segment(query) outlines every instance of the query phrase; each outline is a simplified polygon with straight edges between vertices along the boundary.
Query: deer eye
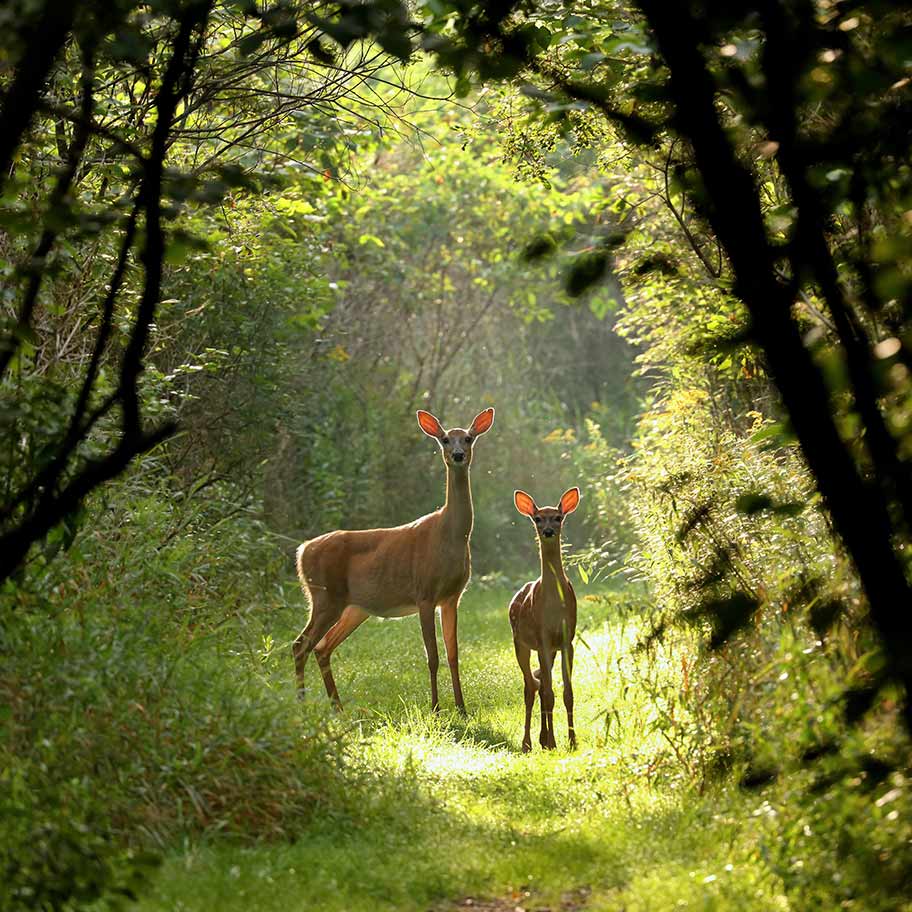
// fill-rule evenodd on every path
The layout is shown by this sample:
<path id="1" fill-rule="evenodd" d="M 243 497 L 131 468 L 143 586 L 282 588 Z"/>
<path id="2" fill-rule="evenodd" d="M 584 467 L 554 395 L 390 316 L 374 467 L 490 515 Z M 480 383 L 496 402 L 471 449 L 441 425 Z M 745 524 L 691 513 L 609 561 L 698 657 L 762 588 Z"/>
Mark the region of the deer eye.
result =
<path id="1" fill-rule="evenodd" d="M 554 518 L 555 522 L 559 523 L 561 522 L 563 517 L 561 516 L 555 516 Z"/>
<path id="2" fill-rule="evenodd" d="M 465 443 L 467 444 L 471 444 L 473 439 L 471 436 L 466 436 L 465 439 Z"/>
<path id="3" fill-rule="evenodd" d="M 444 437 L 441 442 L 445 445 L 447 445 L 451 442 L 450 441 L 448 437 Z"/>
<path id="4" fill-rule="evenodd" d="M 534 521 L 536 524 L 540 524 L 541 522 L 542 521 L 540 516 L 536 516 L 534 517 Z"/>

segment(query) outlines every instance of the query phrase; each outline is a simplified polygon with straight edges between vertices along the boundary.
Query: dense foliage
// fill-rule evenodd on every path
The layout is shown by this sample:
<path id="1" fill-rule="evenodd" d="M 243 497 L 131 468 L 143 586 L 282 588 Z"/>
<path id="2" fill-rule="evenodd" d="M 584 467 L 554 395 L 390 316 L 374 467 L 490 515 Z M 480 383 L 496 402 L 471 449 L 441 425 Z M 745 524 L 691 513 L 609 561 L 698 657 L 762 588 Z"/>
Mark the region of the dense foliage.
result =
<path id="1" fill-rule="evenodd" d="M 0 908 L 73 909 L 141 894 L 162 857 L 207 846 L 325 838 L 327 822 L 352 839 L 377 827 L 395 843 L 409 807 L 433 818 L 441 778 L 412 766 L 453 736 L 492 752 L 511 738 L 482 721 L 457 730 L 415 716 L 407 675 L 387 654 L 367 690 L 398 691 L 403 718 L 328 719 L 321 703 L 294 704 L 288 643 L 305 619 L 290 560 L 298 541 L 332 529 L 397 525 L 440 506 L 444 479 L 438 453 L 413 422 L 416 408 L 430 409 L 451 427 L 493 404 L 498 421 L 475 455 L 474 597 L 492 600 L 534 574 L 535 552 L 510 496 L 520 486 L 545 502 L 579 483 L 584 501 L 570 528 L 572 577 L 593 602 L 592 660 L 609 674 L 597 691 L 599 727 L 579 768 L 580 810 L 688 796 L 708 834 L 725 831 L 759 874 L 719 901 L 778 896 L 792 908 L 907 908 L 910 885 L 909 640 L 909 313 L 911 17 L 889 2 L 698 4 L 379 2 L 323 4 L 190 0 L 72 4 L 21 1 L 0 15 L 0 292 Z M 516 776 L 517 801 L 536 808 L 549 785 Z M 475 683 L 483 719 L 495 718 L 484 688 L 507 692 L 492 669 Z M 453 835 L 473 845 L 463 819 Z"/>

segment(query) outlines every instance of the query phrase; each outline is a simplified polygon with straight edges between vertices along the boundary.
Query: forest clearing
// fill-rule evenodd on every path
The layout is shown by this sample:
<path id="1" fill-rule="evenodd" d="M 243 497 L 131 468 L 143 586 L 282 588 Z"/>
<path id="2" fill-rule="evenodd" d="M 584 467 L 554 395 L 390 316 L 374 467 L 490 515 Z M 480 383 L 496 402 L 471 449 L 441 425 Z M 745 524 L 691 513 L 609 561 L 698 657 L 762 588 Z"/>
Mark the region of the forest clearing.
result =
<path id="1" fill-rule="evenodd" d="M 661 720 L 634 672 L 638 624 L 635 600 L 623 591 L 600 589 L 581 597 L 581 637 L 574 676 L 580 746 L 569 751 L 562 707 L 555 713 L 559 747 L 554 753 L 521 754 L 522 683 L 513 655 L 505 609 L 511 592 L 488 587 L 467 592 L 461 614 L 464 680 L 470 715 L 462 719 L 448 704 L 438 717 L 425 708 L 426 671 L 417 620 L 371 621 L 339 650 L 336 675 L 351 707 L 337 723 L 357 785 L 340 807 L 319 811 L 300 839 L 281 848 L 203 844 L 168 858 L 140 909 L 313 909 L 341 910 L 510 909 L 789 909 L 768 845 L 776 840 L 775 808 L 763 797 L 714 788 L 707 797 L 697 795 L 664 756 Z M 247 686 L 273 689 L 290 699 L 286 650 L 269 658 Z M 661 665 L 654 685 L 662 692 L 682 686 L 680 669 Z M 296 631 L 297 608 L 277 612 L 278 628 L 290 636 Z M 321 691 L 309 699 L 317 713 L 325 699 Z"/>
<path id="2" fill-rule="evenodd" d="M 912 12 L 889 0 L 473 1 L 463 0 L 13 0 L 0 6 L 0 912 L 138 910 L 659 911 L 682 909 L 912 911 Z"/>
<path id="3" fill-rule="evenodd" d="M 580 616 L 576 670 L 578 750 L 568 749 L 565 716 L 556 711 L 557 751 L 522 754 L 522 689 L 505 611 L 513 590 L 486 579 L 471 587 L 463 600 L 461 643 L 468 717 L 455 714 L 448 692 L 439 715 L 428 710 L 425 660 L 417 619 L 371 621 L 339 650 L 336 675 L 349 703 L 344 715 L 332 714 L 318 685 L 303 705 L 294 696 L 289 645 L 300 625 L 304 602 L 294 581 L 287 579 L 272 588 L 269 602 L 237 613 L 216 631 L 186 631 L 165 655 L 155 653 L 168 613 L 138 599 L 145 621 L 128 625 L 119 613 L 119 632 L 98 615 L 63 629 L 59 618 L 41 632 L 60 665 L 30 661 L 32 701 L 56 711 L 32 722 L 46 772 L 83 770 L 63 787 L 69 813 L 91 813 L 100 799 L 118 826 L 130 825 L 154 851 L 118 853 L 103 870 L 118 889 L 142 875 L 141 909 L 540 909 L 792 909 L 791 890 L 815 890 L 819 873 L 803 881 L 800 860 L 822 862 L 821 841 L 851 837 L 852 830 L 809 832 L 811 822 L 794 809 L 812 776 L 796 772 L 775 788 L 737 788 L 727 766 L 707 757 L 697 708 L 707 692 L 688 676 L 695 645 L 691 636 L 643 652 L 643 586 L 578 585 Z M 754 673 L 751 686 L 768 691 L 812 686 L 816 655 L 787 650 Z M 881 802 L 866 824 L 889 826 L 899 791 L 887 781 L 876 791 Z M 859 853 L 854 868 L 842 862 L 826 879 L 867 876 L 872 857 Z M 64 700 L 43 690 L 62 679 L 71 687 Z M 81 871 L 84 853 L 55 857 Z M 196 835 L 176 843 L 180 831 Z"/>

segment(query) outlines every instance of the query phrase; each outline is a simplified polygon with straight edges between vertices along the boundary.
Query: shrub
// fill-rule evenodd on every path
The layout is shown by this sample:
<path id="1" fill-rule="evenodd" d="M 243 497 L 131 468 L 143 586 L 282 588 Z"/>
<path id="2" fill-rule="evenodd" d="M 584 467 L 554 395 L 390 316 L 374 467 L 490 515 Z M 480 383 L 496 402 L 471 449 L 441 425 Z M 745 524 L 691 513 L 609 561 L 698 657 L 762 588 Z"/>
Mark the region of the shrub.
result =
<path id="1" fill-rule="evenodd" d="M 342 730 L 322 716 L 309 714 L 291 698 L 290 658 L 281 686 L 267 675 L 267 658 L 278 646 L 262 636 L 281 593 L 267 584 L 284 555 L 247 511 L 220 514 L 215 501 L 184 504 L 168 494 L 166 480 L 141 472 L 119 489 L 119 502 L 95 505 L 69 553 L 42 568 L 36 563 L 25 583 L 7 590 L 0 629 L 0 705 L 6 707 L 0 749 L 3 863 L 5 899 L 13 907 L 68 908 L 129 895 L 147 872 L 151 858 L 143 850 L 166 847 L 177 835 L 225 834 L 244 839 L 292 838 L 316 811 L 355 814 L 360 775 L 346 756 Z"/>

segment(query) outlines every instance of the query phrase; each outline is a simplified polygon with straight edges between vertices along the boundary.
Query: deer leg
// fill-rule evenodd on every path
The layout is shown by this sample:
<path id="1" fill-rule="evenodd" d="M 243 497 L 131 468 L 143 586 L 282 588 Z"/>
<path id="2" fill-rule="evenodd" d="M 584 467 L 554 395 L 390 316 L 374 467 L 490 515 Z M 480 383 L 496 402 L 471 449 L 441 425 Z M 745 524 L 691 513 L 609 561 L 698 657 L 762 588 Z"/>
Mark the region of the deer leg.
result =
<path id="1" fill-rule="evenodd" d="M 336 623 L 326 632 L 315 646 L 314 650 L 328 695 L 336 710 L 341 711 L 342 706 L 331 670 L 330 659 L 332 653 L 344 639 L 348 636 L 369 617 L 368 613 L 356 605 L 349 605 L 344 610 Z"/>
<path id="2" fill-rule="evenodd" d="M 571 749 L 576 749 L 576 739 L 574 723 L 574 699 L 572 687 L 572 672 L 574 649 L 572 642 L 566 644 L 561 651 L 562 663 L 563 698 L 568 720 L 569 740 Z"/>
<path id="3" fill-rule="evenodd" d="M 430 677 L 431 691 L 431 707 L 434 712 L 439 711 L 439 704 L 437 680 L 437 675 L 439 664 L 438 648 L 436 635 L 435 606 L 432 602 L 419 605 L 419 615 Z"/>
<path id="4" fill-rule="evenodd" d="M 523 675 L 524 683 L 525 717 L 522 745 L 523 752 L 530 752 L 532 748 L 531 739 L 531 720 L 535 697 L 538 685 L 531 669 L 531 649 L 521 644 L 514 636 L 514 648 L 517 660 Z"/>
<path id="5" fill-rule="evenodd" d="M 304 670 L 310 654 L 318 642 L 336 621 L 341 613 L 323 590 L 319 590 L 315 593 L 311 591 L 311 613 L 308 623 L 295 640 L 292 647 L 292 652 L 295 664 L 298 697 L 303 700 L 305 693 Z"/>
<path id="6" fill-rule="evenodd" d="M 554 749 L 556 745 L 553 729 L 553 709 L 555 700 L 553 688 L 552 673 L 552 666 L 554 659 L 554 651 L 541 649 L 538 651 L 540 666 L 540 691 L 541 719 L 540 744 L 543 749 Z"/>
<path id="7" fill-rule="evenodd" d="M 459 673 L 459 660 L 457 634 L 457 613 L 459 600 L 458 596 L 441 604 L 441 623 L 445 647 L 452 680 L 456 708 L 462 715 L 466 714 Z"/>

